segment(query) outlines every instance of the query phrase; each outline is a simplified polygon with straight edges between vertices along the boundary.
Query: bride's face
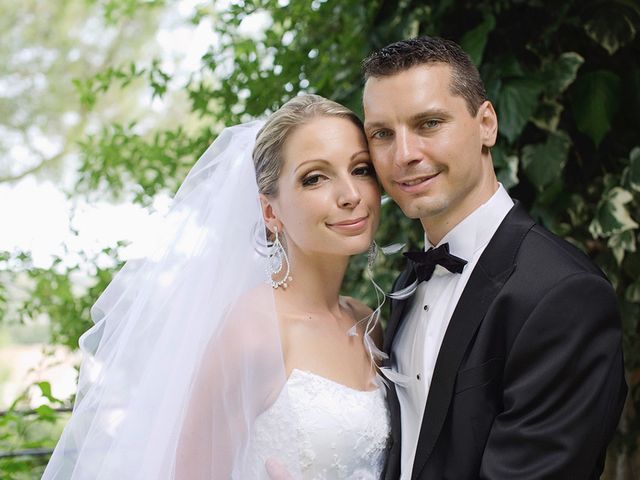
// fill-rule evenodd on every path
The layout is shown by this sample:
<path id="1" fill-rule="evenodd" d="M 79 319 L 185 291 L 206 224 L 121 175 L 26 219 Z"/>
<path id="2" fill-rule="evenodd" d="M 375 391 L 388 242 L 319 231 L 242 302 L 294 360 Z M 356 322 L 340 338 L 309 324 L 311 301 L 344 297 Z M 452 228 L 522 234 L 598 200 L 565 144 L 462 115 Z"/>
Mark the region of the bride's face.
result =
<path id="1" fill-rule="evenodd" d="M 281 224 L 286 236 L 289 250 L 299 250 L 307 254 L 312 253 L 343 255 L 351 255 L 365 251 L 372 241 L 379 222 L 380 192 L 364 135 L 351 121 L 338 117 L 321 116 L 313 119 L 293 131 L 286 140 L 283 151 L 283 167 L 278 183 L 278 194 L 271 202 L 274 214 Z"/>

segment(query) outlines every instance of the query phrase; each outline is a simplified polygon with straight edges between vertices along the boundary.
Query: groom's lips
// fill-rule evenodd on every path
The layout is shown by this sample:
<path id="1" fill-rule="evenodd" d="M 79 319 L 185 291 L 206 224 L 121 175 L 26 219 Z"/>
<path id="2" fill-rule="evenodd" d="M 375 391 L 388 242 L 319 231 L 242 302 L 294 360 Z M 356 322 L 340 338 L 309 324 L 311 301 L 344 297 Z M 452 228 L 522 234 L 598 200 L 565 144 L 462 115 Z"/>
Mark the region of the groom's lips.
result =
<path id="1" fill-rule="evenodd" d="M 433 174 L 425 175 L 403 178 L 404 179 L 395 180 L 396 185 L 405 193 L 417 193 L 421 192 L 429 187 L 433 183 L 440 173 L 441 172 L 437 172 Z"/>

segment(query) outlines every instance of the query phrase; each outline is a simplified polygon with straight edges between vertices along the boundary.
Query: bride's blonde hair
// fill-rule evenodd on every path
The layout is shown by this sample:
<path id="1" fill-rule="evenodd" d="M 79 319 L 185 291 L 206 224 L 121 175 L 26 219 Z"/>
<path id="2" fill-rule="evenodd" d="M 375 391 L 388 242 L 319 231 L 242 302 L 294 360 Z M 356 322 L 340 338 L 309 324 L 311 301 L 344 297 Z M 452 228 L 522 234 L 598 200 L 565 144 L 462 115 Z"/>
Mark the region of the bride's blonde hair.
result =
<path id="1" fill-rule="evenodd" d="M 337 117 L 349 120 L 364 133 L 363 124 L 354 112 L 342 105 L 318 95 L 310 94 L 295 97 L 287 102 L 270 116 L 257 135 L 256 142 L 253 152 L 253 158 L 259 192 L 268 196 L 276 196 L 278 192 L 277 183 L 282 170 L 282 152 L 285 141 L 294 129 L 303 125 L 312 119 L 321 116 Z"/>

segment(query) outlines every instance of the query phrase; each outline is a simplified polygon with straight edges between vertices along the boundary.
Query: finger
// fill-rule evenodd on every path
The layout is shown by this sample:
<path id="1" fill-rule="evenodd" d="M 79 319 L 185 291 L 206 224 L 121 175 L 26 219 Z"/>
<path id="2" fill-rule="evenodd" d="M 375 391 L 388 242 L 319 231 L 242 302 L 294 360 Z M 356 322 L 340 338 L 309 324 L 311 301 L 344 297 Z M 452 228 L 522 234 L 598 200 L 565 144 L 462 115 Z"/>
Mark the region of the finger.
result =
<path id="1" fill-rule="evenodd" d="M 269 476 L 271 480 L 293 480 L 293 478 L 286 468 L 283 463 L 276 459 L 270 458 L 265 461 L 265 467 Z"/>

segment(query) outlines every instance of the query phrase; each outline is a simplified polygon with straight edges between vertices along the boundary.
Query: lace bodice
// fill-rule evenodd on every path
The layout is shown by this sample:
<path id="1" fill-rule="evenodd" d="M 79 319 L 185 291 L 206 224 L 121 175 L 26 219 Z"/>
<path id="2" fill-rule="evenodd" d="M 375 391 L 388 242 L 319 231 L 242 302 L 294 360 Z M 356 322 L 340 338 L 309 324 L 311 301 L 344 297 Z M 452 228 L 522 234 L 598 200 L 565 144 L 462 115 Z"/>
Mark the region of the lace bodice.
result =
<path id="1" fill-rule="evenodd" d="M 279 454 L 277 445 L 285 445 L 285 430 L 290 426 L 295 440 L 295 461 L 302 479 L 307 480 L 335 479 L 366 480 L 380 480 L 384 466 L 390 429 L 390 421 L 383 388 L 370 391 L 356 390 L 313 373 L 294 369 L 278 399 L 256 419 L 254 441 L 249 454 L 253 478 L 265 478 L 264 462 L 266 458 L 276 458 L 289 461 L 284 446 Z"/>

